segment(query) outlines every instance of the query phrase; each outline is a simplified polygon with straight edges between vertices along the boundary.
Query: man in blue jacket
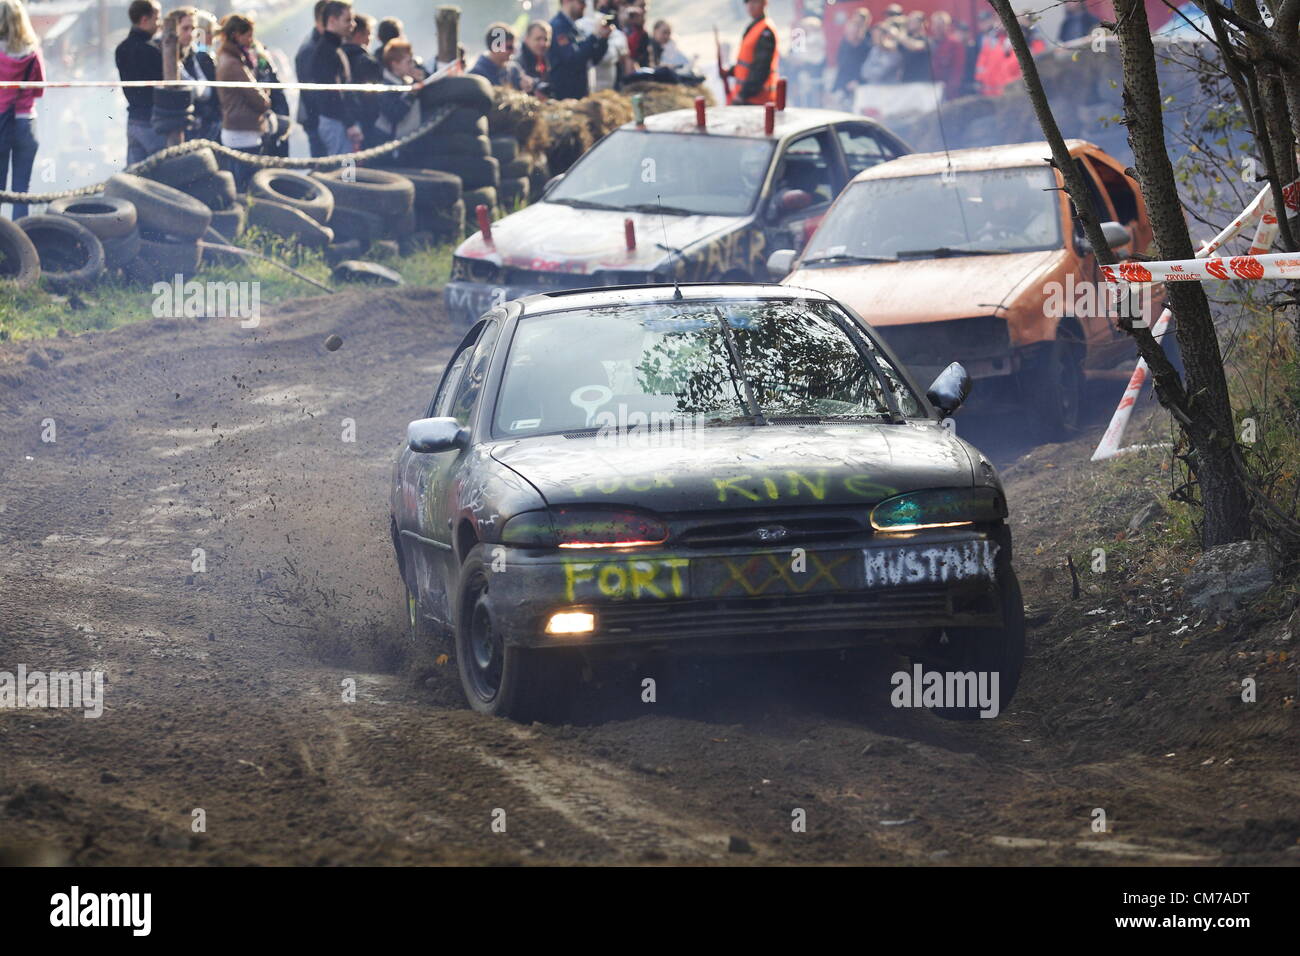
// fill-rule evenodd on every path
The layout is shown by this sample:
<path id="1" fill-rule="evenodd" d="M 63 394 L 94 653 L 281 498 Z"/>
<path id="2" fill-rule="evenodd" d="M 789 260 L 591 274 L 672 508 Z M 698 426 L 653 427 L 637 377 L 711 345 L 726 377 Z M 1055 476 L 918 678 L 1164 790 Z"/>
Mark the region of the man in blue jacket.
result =
<path id="1" fill-rule="evenodd" d="M 603 58 L 606 52 L 611 29 L 608 21 L 600 20 L 593 35 L 582 38 L 575 25 L 585 10 L 586 0 L 561 0 L 561 11 L 551 20 L 552 40 L 547 55 L 551 87 L 550 96 L 555 99 L 583 98 L 589 94 L 588 68 Z"/>

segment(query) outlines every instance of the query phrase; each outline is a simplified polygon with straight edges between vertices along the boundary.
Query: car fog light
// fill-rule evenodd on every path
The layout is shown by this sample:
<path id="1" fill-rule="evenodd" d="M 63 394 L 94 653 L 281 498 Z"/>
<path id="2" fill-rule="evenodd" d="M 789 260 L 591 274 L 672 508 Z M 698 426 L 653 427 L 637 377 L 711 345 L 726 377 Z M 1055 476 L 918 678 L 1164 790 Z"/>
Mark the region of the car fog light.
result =
<path id="1" fill-rule="evenodd" d="M 569 611 L 565 612 L 557 612 L 551 615 L 545 629 L 547 634 L 558 635 L 590 633 L 594 631 L 594 616 L 591 612 Z"/>

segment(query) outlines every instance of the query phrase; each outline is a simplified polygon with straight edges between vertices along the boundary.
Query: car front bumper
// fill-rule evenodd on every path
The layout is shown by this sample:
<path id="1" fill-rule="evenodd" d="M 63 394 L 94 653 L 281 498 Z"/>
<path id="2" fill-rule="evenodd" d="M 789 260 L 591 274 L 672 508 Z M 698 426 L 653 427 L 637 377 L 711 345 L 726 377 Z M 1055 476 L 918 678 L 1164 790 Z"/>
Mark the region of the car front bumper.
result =
<path id="1" fill-rule="evenodd" d="M 533 647 L 568 646 L 655 646 L 691 652 L 835 648 L 907 640 L 943 627 L 994 627 L 1002 625 L 999 580 L 1010 567 L 1010 537 L 1004 527 L 991 532 L 952 528 L 877 537 L 855 544 L 762 550 L 695 551 L 585 550 L 562 554 L 504 547 L 489 581 L 495 628 L 509 644 Z M 575 611 L 592 613 L 595 630 L 580 634 L 547 635 L 545 626 L 553 613 Z"/>

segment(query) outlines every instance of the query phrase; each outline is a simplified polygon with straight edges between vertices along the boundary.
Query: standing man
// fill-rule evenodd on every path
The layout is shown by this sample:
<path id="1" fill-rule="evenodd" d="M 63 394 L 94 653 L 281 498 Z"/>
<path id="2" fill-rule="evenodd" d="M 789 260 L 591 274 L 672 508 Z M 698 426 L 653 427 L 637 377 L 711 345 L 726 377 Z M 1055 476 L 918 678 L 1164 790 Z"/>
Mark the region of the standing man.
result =
<path id="1" fill-rule="evenodd" d="M 489 25 L 485 40 L 487 49 L 478 58 L 469 73 L 482 76 L 494 86 L 508 86 L 515 89 L 522 89 L 523 72 L 514 58 L 516 47 L 516 38 L 511 27 L 502 22 L 495 22 Z"/>
<path id="2" fill-rule="evenodd" d="M 603 18 L 597 25 L 593 34 L 584 38 L 580 37 L 576 24 L 583 14 L 586 4 L 585 0 L 561 0 L 561 9 L 551 21 L 552 38 L 547 57 L 551 97 L 557 99 L 574 99 L 586 97 L 589 93 L 588 67 L 602 59 L 606 53 L 611 27 Z"/>
<path id="3" fill-rule="evenodd" d="M 322 12 L 324 31 L 314 48 L 309 77 L 310 82 L 325 84 L 350 84 L 352 80 L 348 61 L 343 49 L 343 42 L 353 34 L 354 17 L 351 5 L 341 0 L 329 0 Z M 364 135 L 358 120 L 355 94 L 340 90 L 307 91 L 318 116 L 318 133 L 327 156 L 353 152 L 360 148 Z"/>
<path id="4" fill-rule="evenodd" d="M 315 54 L 315 49 L 324 31 L 322 15 L 328 0 L 317 0 L 314 6 L 312 31 L 296 51 L 294 60 L 295 74 L 299 82 L 305 82 L 310 78 L 312 60 Z M 299 91 L 297 121 L 308 137 L 310 156 L 317 157 L 327 155 L 318 133 L 318 118 L 310 91 Z"/>
<path id="5" fill-rule="evenodd" d="M 127 13 L 132 26 L 127 36 L 115 50 L 115 61 L 122 81 L 163 80 L 162 51 L 152 40 L 158 30 L 161 11 L 158 0 L 132 0 Z M 136 164 L 166 146 L 165 137 L 152 129 L 153 87 L 128 87 L 123 89 L 128 103 L 127 144 L 127 165 Z"/>
<path id="6" fill-rule="evenodd" d="M 745 0 L 746 9 L 752 20 L 743 33 L 736 64 L 727 72 L 733 79 L 729 104 L 758 104 L 775 103 L 777 82 L 779 78 L 779 55 L 777 47 L 775 26 L 766 14 L 766 0 Z"/>

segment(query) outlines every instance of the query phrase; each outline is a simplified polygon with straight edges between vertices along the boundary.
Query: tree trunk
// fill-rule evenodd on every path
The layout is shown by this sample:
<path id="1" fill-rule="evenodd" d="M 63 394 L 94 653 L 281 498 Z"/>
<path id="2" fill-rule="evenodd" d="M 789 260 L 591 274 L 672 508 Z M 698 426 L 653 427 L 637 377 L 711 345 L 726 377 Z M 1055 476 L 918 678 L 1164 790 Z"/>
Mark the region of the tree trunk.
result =
<path id="1" fill-rule="evenodd" d="M 1169 307 L 1176 318 L 1176 332 L 1186 369 L 1187 421 L 1183 424 L 1193 449 L 1192 465 L 1200 486 L 1204 513 L 1202 541 L 1205 548 L 1250 537 L 1249 501 L 1233 458 L 1235 428 L 1217 335 L 1204 289 L 1199 282 L 1166 283 Z M 1148 20 L 1143 0 L 1115 0 L 1124 81 L 1123 96 L 1128 137 L 1155 236 L 1157 255 L 1162 259 L 1193 259 L 1194 250 L 1177 191 L 1175 176 L 1165 145 L 1161 99 Z"/>

